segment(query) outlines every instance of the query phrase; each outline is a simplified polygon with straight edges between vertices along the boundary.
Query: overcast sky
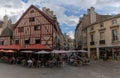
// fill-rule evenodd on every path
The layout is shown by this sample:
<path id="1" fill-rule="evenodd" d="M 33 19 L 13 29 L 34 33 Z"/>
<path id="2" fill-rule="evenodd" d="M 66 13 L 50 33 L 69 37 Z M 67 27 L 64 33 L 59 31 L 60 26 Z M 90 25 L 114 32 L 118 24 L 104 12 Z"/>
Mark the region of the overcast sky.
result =
<path id="1" fill-rule="evenodd" d="M 60 25 L 61 29 L 63 33 L 67 33 L 72 38 L 74 38 L 74 33 L 76 26 L 78 23 L 79 19 L 83 14 L 87 13 L 87 9 L 91 7 L 91 6 L 95 7 L 97 13 L 102 14 L 106 14 L 104 15 L 108 14 L 112 15 L 120 13 L 120 0 L 1 0 L 0 5 L 0 17 L 1 21 L 2 19 L 5 14 L 9 16 L 13 22 L 14 23 L 19 19 L 23 12 L 25 12 L 26 9 L 32 4 L 39 8 L 40 10 L 43 7 L 47 7 L 54 11 L 54 14 L 57 15 L 58 21 Z"/>

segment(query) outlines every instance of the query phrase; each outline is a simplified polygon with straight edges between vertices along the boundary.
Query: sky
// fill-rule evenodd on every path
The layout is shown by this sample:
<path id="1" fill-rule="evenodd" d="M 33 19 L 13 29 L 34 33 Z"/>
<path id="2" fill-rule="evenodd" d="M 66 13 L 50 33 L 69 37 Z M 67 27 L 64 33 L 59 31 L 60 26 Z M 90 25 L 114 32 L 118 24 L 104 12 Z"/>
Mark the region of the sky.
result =
<path id="1" fill-rule="evenodd" d="M 83 14 L 86 14 L 87 13 L 87 9 L 91 7 L 94 7 L 96 11 L 98 14 L 111 15 L 119 14 L 120 12 L 120 0 L 1 0 L 0 5 L 0 20 L 2 20 L 4 15 L 8 15 L 11 19 L 13 23 L 16 23 L 23 13 L 24 12 L 25 12 L 30 5 L 34 5 L 40 9 L 42 9 L 42 7 L 46 7 L 49 8 L 54 11 L 54 13 L 57 17 L 60 27 L 62 31 L 62 33 L 66 33 L 68 35 L 72 38 L 74 38 L 74 35 L 75 29 L 79 21 L 79 18 L 83 16 Z"/>

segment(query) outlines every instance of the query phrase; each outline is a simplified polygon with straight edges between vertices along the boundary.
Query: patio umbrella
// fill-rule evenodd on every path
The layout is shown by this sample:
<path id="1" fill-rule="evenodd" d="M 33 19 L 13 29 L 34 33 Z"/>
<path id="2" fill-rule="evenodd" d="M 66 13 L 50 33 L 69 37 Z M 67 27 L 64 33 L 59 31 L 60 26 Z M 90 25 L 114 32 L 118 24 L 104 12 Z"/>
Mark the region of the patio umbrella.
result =
<path id="1" fill-rule="evenodd" d="M 12 53 L 16 52 L 17 51 L 11 50 L 5 50 L 5 52 Z"/>
<path id="2" fill-rule="evenodd" d="M 23 51 L 19 51 L 22 53 L 26 53 L 28 58 L 29 57 L 30 57 L 33 52 L 34 54 L 34 51 L 29 50 L 25 50 Z"/>
<path id="3" fill-rule="evenodd" d="M 6 52 L 6 50 L 1 49 L 0 52 Z"/>
<path id="4" fill-rule="evenodd" d="M 53 50 L 52 53 L 70 53 L 70 51 L 62 50 Z"/>
<path id="5" fill-rule="evenodd" d="M 34 53 L 34 51 L 28 50 L 24 50 L 26 51 L 21 51 L 19 52 L 26 53 Z"/>
<path id="6" fill-rule="evenodd" d="M 83 50 L 78 50 L 75 52 L 87 52 L 89 51 Z"/>
<path id="7" fill-rule="evenodd" d="M 49 54 L 51 52 L 47 51 L 42 50 L 42 51 L 35 52 L 35 54 Z"/>
<path id="8" fill-rule="evenodd" d="M 39 60 L 39 56 L 41 53 L 44 57 L 44 54 L 51 54 L 49 53 L 51 52 L 47 51 L 42 50 L 42 51 L 35 52 L 35 54 L 38 54 L 38 58 Z"/>

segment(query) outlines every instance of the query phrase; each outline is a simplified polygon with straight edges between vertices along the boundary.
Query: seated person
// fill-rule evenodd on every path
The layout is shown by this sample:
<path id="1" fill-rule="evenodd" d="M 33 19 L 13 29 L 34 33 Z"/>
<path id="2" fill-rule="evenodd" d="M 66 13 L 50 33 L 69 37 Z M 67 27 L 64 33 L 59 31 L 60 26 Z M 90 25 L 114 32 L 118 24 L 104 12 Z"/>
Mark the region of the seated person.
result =
<path id="1" fill-rule="evenodd" d="M 27 62 L 28 63 L 28 67 L 33 67 L 33 62 L 30 58 Z"/>

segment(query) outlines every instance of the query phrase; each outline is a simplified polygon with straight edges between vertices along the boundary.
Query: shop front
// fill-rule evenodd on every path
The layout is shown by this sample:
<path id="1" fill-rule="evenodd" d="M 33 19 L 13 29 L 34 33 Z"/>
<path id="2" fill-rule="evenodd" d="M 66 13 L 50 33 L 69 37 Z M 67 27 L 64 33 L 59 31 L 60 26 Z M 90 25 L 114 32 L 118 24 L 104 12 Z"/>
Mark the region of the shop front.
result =
<path id="1" fill-rule="evenodd" d="M 96 48 L 90 48 L 90 58 L 94 60 L 98 57 L 97 56 Z"/>
<path id="2" fill-rule="evenodd" d="M 120 47 L 105 47 L 103 48 L 99 48 L 100 54 L 100 59 L 107 60 L 120 60 Z"/>

